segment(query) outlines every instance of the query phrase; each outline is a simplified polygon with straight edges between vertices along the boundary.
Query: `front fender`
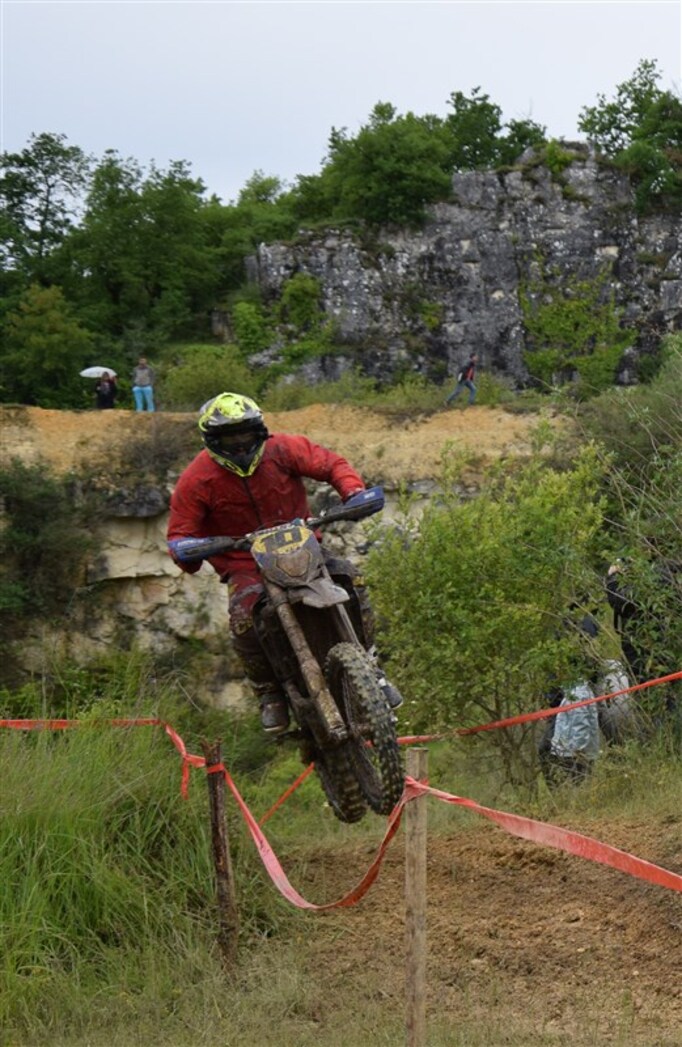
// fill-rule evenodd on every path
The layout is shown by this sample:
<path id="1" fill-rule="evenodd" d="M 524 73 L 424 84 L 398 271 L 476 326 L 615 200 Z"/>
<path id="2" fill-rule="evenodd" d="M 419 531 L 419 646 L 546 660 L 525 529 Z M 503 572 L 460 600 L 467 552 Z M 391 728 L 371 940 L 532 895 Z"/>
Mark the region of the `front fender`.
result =
<path id="1" fill-rule="evenodd" d="M 341 586 L 336 584 L 332 579 L 324 577 L 318 577 L 301 586 L 295 587 L 287 590 L 289 602 L 293 603 L 302 602 L 306 605 L 317 608 L 324 608 L 348 602 L 350 597 L 347 591 Z"/>

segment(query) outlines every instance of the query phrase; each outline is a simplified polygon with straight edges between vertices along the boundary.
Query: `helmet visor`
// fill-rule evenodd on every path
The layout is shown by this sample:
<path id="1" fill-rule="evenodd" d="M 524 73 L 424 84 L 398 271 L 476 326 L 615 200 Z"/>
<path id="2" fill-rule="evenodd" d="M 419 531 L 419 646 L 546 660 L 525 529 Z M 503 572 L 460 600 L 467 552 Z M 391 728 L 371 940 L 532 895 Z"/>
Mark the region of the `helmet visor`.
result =
<path id="1" fill-rule="evenodd" d="M 216 449 L 229 454 L 242 454 L 250 452 L 257 447 L 262 440 L 261 434 L 254 432 L 253 428 L 237 432 L 231 431 L 227 426 L 211 435 L 211 443 Z"/>

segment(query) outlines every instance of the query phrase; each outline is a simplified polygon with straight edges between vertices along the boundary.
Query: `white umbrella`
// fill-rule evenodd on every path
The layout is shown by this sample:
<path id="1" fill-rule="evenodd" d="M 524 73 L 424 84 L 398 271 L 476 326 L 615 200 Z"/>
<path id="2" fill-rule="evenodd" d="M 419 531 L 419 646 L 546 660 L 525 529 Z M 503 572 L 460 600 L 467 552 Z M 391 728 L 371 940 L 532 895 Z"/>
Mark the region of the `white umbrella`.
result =
<path id="1" fill-rule="evenodd" d="M 116 377 L 116 373 L 114 369 L 109 367 L 94 366 L 83 369 L 80 373 L 80 376 L 87 378 L 101 378 L 104 373 L 107 373 L 111 376 Z"/>

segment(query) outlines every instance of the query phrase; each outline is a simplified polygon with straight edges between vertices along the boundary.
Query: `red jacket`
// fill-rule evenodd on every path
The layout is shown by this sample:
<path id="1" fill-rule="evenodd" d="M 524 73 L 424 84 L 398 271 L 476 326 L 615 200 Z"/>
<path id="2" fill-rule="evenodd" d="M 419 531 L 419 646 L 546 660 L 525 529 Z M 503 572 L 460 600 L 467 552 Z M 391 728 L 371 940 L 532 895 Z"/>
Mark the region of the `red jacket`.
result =
<path id="1" fill-rule="evenodd" d="M 302 476 L 331 484 L 344 499 L 350 494 L 365 487 L 363 480 L 343 457 L 313 442 L 301 435 L 273 434 L 266 442 L 262 459 L 251 477 L 241 478 L 218 463 L 203 449 L 182 473 L 171 498 L 167 539 L 221 535 L 240 537 L 254 530 L 284 523 L 298 517 L 305 518 L 311 515 Z M 222 579 L 237 570 L 249 570 L 255 566 L 249 552 L 230 552 L 212 557 L 209 561 Z M 199 569 L 200 564 L 177 564 L 190 574 Z"/>

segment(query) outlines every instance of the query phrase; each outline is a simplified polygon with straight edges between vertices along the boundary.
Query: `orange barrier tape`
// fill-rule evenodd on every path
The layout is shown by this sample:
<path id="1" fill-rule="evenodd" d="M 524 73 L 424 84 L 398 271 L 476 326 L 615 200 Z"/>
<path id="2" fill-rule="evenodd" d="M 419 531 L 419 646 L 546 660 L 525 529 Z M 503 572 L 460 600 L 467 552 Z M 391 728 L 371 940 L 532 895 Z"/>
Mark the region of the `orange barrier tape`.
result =
<path id="1" fill-rule="evenodd" d="M 682 876 L 612 846 L 576 832 L 521 816 L 484 807 L 471 800 L 455 796 L 408 778 L 406 788 L 408 799 L 427 793 L 444 802 L 468 808 L 496 823 L 508 833 L 541 845 L 561 850 L 585 859 L 612 867 L 629 875 L 666 888 L 682 892 Z"/>
<path id="2" fill-rule="evenodd" d="M 682 876 L 612 846 L 578 833 L 521 816 L 484 807 L 469 799 L 455 796 L 408 777 L 402 798 L 388 819 L 386 831 L 374 859 L 365 874 L 352 890 L 335 902 L 318 905 L 308 902 L 291 885 L 265 835 L 238 790 L 228 770 L 221 764 L 207 766 L 204 758 L 187 752 L 184 741 L 169 723 L 156 719 L 117 720 L 104 721 L 38 720 L 0 720 L 0 727 L 19 729 L 63 729 L 82 726 L 161 726 L 182 758 L 182 794 L 186 797 L 191 767 L 205 768 L 208 773 L 222 773 L 238 805 L 267 871 L 275 886 L 286 899 L 299 908 L 322 911 L 354 905 L 364 896 L 377 878 L 385 853 L 399 827 L 405 804 L 421 795 L 428 794 L 443 802 L 464 807 L 487 818 L 512 835 L 614 868 L 634 877 L 668 889 L 682 892 Z M 652 684 L 682 677 L 681 672 L 647 684 L 636 685 L 636 689 Z M 287 792 L 291 793 L 312 770 L 311 764 Z M 285 793 L 276 804 L 274 809 L 287 798 Z"/>
<path id="3" fill-rule="evenodd" d="M 458 728 L 451 732 L 428 735 L 418 735 L 400 736 L 397 740 L 400 745 L 412 745 L 438 741 L 458 736 L 464 736 L 491 730 L 549 718 L 561 713 L 630 693 L 659 684 L 673 681 L 682 678 L 682 671 L 671 674 L 614 692 L 578 701 L 567 705 L 535 711 L 469 728 Z M 311 764 L 285 792 L 261 819 L 260 824 L 264 824 L 309 775 L 315 764 Z"/>
<path id="4" fill-rule="evenodd" d="M 401 744 L 417 744 L 442 740 L 458 736 L 464 736 L 539 720 L 548 719 L 561 713 L 607 700 L 657 685 L 682 679 L 682 670 L 671 674 L 625 688 L 621 690 L 585 699 L 570 704 L 535 711 L 467 728 L 456 728 L 449 732 L 430 735 L 417 735 L 400 737 L 397 741 Z"/>
<path id="5" fill-rule="evenodd" d="M 259 820 L 259 825 L 262 826 L 303 782 L 307 779 L 314 769 L 314 762 L 309 764 L 297 778 Z"/>
<path id="6" fill-rule="evenodd" d="M 225 779 L 240 809 L 267 872 L 277 890 L 292 904 L 298 908 L 315 911 L 325 911 L 352 906 L 362 899 L 377 878 L 385 854 L 399 827 L 404 807 L 408 802 L 424 794 L 430 795 L 443 802 L 464 807 L 487 818 L 512 835 L 614 868 L 627 874 L 659 886 L 682 892 L 682 876 L 609 845 L 578 833 L 521 816 L 484 807 L 469 799 L 455 796 L 408 777 L 406 781 L 403 796 L 389 818 L 386 831 L 371 865 L 356 886 L 336 901 L 317 905 L 306 900 L 293 888 L 263 831 L 243 799 L 227 769 L 223 769 Z"/>
<path id="7" fill-rule="evenodd" d="M 277 890 L 292 904 L 298 908 L 320 912 L 354 905 L 366 894 L 376 879 L 385 854 L 400 825 L 403 808 L 409 797 L 405 793 L 388 819 L 386 831 L 371 865 L 354 888 L 342 897 L 334 902 L 322 904 L 314 904 L 303 898 L 292 886 L 265 835 L 238 790 L 229 772 L 224 770 L 225 780 L 239 807 L 264 865 Z"/>

